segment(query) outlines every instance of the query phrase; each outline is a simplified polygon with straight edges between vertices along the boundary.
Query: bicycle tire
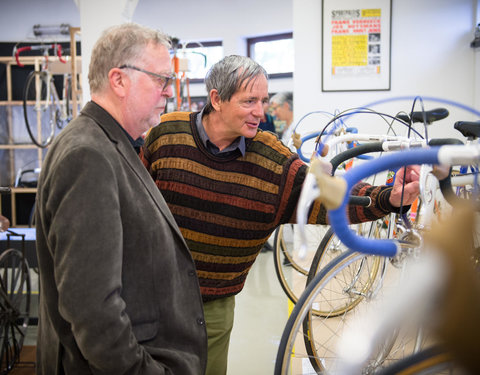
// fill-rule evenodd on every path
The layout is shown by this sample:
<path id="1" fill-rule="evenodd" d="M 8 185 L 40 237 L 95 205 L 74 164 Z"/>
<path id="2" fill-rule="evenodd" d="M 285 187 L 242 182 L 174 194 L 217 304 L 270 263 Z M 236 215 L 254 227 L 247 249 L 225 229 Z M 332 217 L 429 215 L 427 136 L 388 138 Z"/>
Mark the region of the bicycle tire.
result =
<path id="1" fill-rule="evenodd" d="M 307 285 L 311 282 L 317 273 L 330 261 L 342 252 L 347 251 L 347 249 L 341 242 L 335 234 L 332 228 L 330 228 L 322 240 L 312 261 L 308 276 L 307 277 Z M 334 317 L 344 313 L 355 307 L 363 296 L 370 288 L 377 277 L 381 262 L 385 260 L 385 258 L 379 257 L 371 257 L 373 263 L 370 274 L 370 278 L 362 288 L 361 293 L 355 298 L 344 301 L 341 305 L 333 306 L 333 302 L 327 300 L 329 299 L 325 296 L 324 300 L 328 305 L 329 309 L 313 308 L 312 311 L 316 316 Z"/>
<path id="2" fill-rule="evenodd" d="M 378 375 L 419 375 L 440 374 L 444 373 L 449 375 L 454 373 L 455 366 L 451 355 L 441 348 L 436 346 L 434 347 L 427 348 L 419 352 L 406 357 L 383 369 L 378 372 Z"/>
<path id="3" fill-rule="evenodd" d="M 307 355 L 313 368 L 320 372 L 327 370 L 330 365 L 326 360 L 328 344 L 323 341 L 323 336 L 327 340 L 333 340 L 324 333 L 324 326 L 333 332 L 331 321 L 335 320 L 334 325 L 339 331 L 335 331 L 334 335 L 339 335 L 347 325 L 348 319 L 344 317 L 350 315 L 352 310 L 364 302 L 371 290 L 379 274 L 381 259 L 374 256 L 364 255 L 346 266 L 332 270 L 332 277 L 319 292 L 312 305 L 312 309 L 307 314 L 303 322 L 303 338 Z M 316 304 L 317 313 L 313 314 L 313 308 Z"/>
<path id="4" fill-rule="evenodd" d="M 294 232 L 295 224 L 283 224 L 276 229 L 274 237 L 274 249 L 273 253 L 276 275 L 283 290 L 289 298 L 291 302 L 296 303 L 300 294 L 303 290 L 309 272 L 312 256 L 309 251 L 304 259 L 299 259 L 295 250 Z M 305 226 L 309 236 L 309 243 L 314 245 L 316 250 L 316 243 L 320 243 L 328 227 L 321 225 L 312 225 Z"/>
<path id="5" fill-rule="evenodd" d="M 0 255 L 0 310 L 2 318 L 0 322 L 0 374 L 6 374 L 14 367 L 19 358 L 25 337 L 29 321 L 30 310 L 31 284 L 28 263 L 20 251 L 13 249 L 8 249 Z"/>
<path id="6" fill-rule="evenodd" d="M 305 289 L 299 298 L 287 322 L 282 335 L 277 353 L 274 371 L 274 375 L 285 375 L 297 373 L 297 371 L 293 372 L 296 368 L 297 364 L 292 364 L 292 359 L 308 359 L 308 354 L 301 354 L 299 350 L 293 350 L 297 340 L 303 344 L 303 340 L 298 339 L 297 335 L 304 336 L 301 332 L 303 327 L 302 323 L 311 308 L 315 298 L 318 294 L 323 286 L 322 281 L 326 281 L 326 277 L 333 271 L 339 268 L 344 264 L 348 264 L 359 258 L 364 256 L 349 250 L 342 253 L 334 259 L 318 273 L 309 285 Z"/>
<path id="7" fill-rule="evenodd" d="M 362 305 L 350 310 L 346 313 L 334 318 L 314 316 L 311 311 L 313 306 L 330 283 L 334 283 L 337 276 L 347 272 L 349 268 L 358 269 L 358 263 L 365 260 L 365 254 L 358 253 L 347 250 L 334 259 L 318 273 L 307 287 L 295 306 L 284 330 L 277 355 L 276 368 L 275 374 L 283 374 L 298 373 L 298 366 L 306 367 L 306 361 L 314 373 L 328 373 L 337 371 L 340 364 L 337 348 L 337 342 L 344 332 L 354 320 L 356 315 L 373 305 L 369 298 L 360 298 Z M 379 367 L 388 365 L 412 353 L 415 336 L 412 332 L 400 332 L 394 331 L 386 339 L 381 346 L 372 348 L 370 359 L 363 369 L 365 374 L 374 373 Z M 383 285 L 378 291 L 378 297 L 389 290 L 388 285 Z M 304 325 L 307 319 L 314 320 L 309 326 Z M 369 268 L 366 266 L 364 274 L 368 275 Z M 312 347 L 305 346 L 305 342 L 309 342 Z M 347 277 L 347 281 L 353 279 Z M 391 274 L 396 275 L 392 270 Z"/>
<path id="8" fill-rule="evenodd" d="M 73 101 L 72 78 L 69 74 L 68 76 L 64 78 L 63 83 L 64 84 L 63 91 L 63 98 L 59 98 L 60 106 L 61 107 L 57 110 L 62 112 L 60 114 L 57 118 L 56 124 L 58 129 L 63 129 L 63 127 L 67 125 L 73 118 Z"/>
<path id="9" fill-rule="evenodd" d="M 56 109 L 51 98 L 47 99 L 47 86 L 51 84 L 47 72 L 42 72 L 32 71 L 28 76 L 24 87 L 23 96 L 23 108 L 25 124 L 29 135 L 34 144 L 41 148 L 46 148 L 52 142 L 55 135 Z M 48 122 L 48 127 L 42 125 Z M 48 106 L 45 105 L 49 102 Z M 37 98 L 37 92 L 39 96 Z"/>

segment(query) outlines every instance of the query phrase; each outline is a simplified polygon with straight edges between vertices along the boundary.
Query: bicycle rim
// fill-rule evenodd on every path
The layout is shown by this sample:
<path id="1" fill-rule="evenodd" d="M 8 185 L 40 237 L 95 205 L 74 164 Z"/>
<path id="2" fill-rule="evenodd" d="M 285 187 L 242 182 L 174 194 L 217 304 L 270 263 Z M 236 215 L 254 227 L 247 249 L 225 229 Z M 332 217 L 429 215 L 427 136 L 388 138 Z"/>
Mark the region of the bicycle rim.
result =
<path id="1" fill-rule="evenodd" d="M 278 374 L 336 373 L 341 365 L 338 345 L 343 333 L 356 323 L 356 317 L 368 309 L 376 307 L 376 301 L 381 299 L 384 293 L 388 293 L 399 277 L 393 270 L 388 273 L 381 288 L 375 288 L 375 294 L 366 298 L 361 298 L 358 305 L 342 314 L 335 317 L 321 317 L 313 315 L 311 311 L 312 307 L 321 297 L 323 292 L 337 282 L 337 278 L 345 274 L 351 268 L 357 270 L 361 262 L 365 268 L 365 255 L 347 251 L 333 260 L 317 274 L 300 298 L 295 307 L 283 334 L 277 357 Z M 416 331 L 405 331 L 401 330 L 400 334 L 394 331 L 380 347 L 370 349 L 369 361 L 363 365 L 363 374 L 372 374 L 383 366 L 387 366 L 413 353 L 416 336 Z M 363 278 L 358 278 L 356 283 L 360 283 Z M 347 281 L 351 282 L 352 278 L 349 276 Z M 305 346 L 306 341 L 309 346 Z"/>
<path id="2" fill-rule="evenodd" d="M 322 315 L 314 314 L 310 310 L 303 322 L 303 326 L 305 347 L 312 366 L 319 371 L 328 370 L 335 367 L 336 357 L 336 342 L 343 332 L 349 325 L 349 319 L 356 314 L 353 309 L 364 303 L 373 287 L 374 282 L 378 274 L 379 266 L 381 261 L 379 257 L 363 255 L 359 257 L 355 256 L 355 260 L 340 265 L 332 270 L 327 276 L 328 280 L 322 281 L 323 285 L 311 306 L 321 311 Z"/>
<path id="3" fill-rule="evenodd" d="M 449 374 L 462 374 L 461 370 L 456 369 L 450 354 L 438 347 L 431 347 L 406 357 L 387 367 L 381 370 L 377 375 L 410 375 Z"/>
<path id="4" fill-rule="evenodd" d="M 339 288 L 336 293 L 334 289 L 325 292 L 312 306 L 312 314 L 325 317 L 334 317 L 344 313 L 355 307 L 364 296 L 371 289 L 373 284 L 377 277 L 380 265 L 385 259 L 378 257 L 365 257 L 357 267 L 351 267 L 349 270 L 349 275 L 344 274 L 342 280 L 338 284 L 342 283 L 345 290 L 350 290 L 351 292 L 343 298 L 339 298 Z M 326 265 L 340 254 L 348 250 L 341 242 L 334 233 L 333 229 L 330 228 L 321 242 L 313 260 L 311 266 L 307 280 L 307 284 L 311 282 L 317 273 Z M 356 230 L 362 232 L 365 228 L 359 225 Z"/>
<path id="5" fill-rule="evenodd" d="M 23 344 L 29 322 L 30 306 L 31 286 L 28 265 L 26 261 L 18 250 L 10 249 L 4 252 L 0 257 L 0 307 L 2 314 L 0 333 L 0 373 L 5 373 L 11 370 L 14 366 L 19 357 Z"/>
<path id="6" fill-rule="evenodd" d="M 56 115 L 56 109 L 53 102 L 52 97 L 47 98 L 48 86 L 50 83 L 47 73 L 33 71 L 28 76 L 24 87 L 23 100 L 23 105 L 25 124 L 29 135 L 33 143 L 39 147 L 44 148 L 48 146 L 53 140 L 55 131 Z"/>
<path id="7" fill-rule="evenodd" d="M 339 268 L 344 264 L 349 264 L 355 260 L 363 257 L 363 255 L 354 253 L 350 251 L 346 251 L 330 262 L 312 281 L 306 288 L 298 300 L 288 320 L 282 335 L 276 359 L 274 374 L 279 375 L 316 373 L 315 368 L 306 373 L 304 368 L 306 363 L 310 364 L 310 359 L 305 350 L 303 336 L 302 323 L 309 312 L 315 299 L 328 279 L 328 275 L 334 270 Z"/>
<path id="8" fill-rule="evenodd" d="M 328 228 L 323 225 L 306 225 L 307 236 L 309 240 L 308 250 L 306 256 L 302 258 L 299 255 L 299 240 L 296 238 L 295 231 L 296 224 L 283 224 L 276 230 L 274 240 L 274 250 L 273 254 L 276 274 L 282 288 L 292 302 L 296 303 L 299 296 L 304 290 L 312 259 L 315 253 L 314 252 Z"/>
<path id="9" fill-rule="evenodd" d="M 72 82 L 71 76 L 67 75 L 66 78 L 64 75 L 63 83 L 62 98 L 56 97 L 56 103 L 57 101 L 56 110 L 56 125 L 58 129 L 63 129 L 73 118 L 73 103 L 71 82 Z"/>

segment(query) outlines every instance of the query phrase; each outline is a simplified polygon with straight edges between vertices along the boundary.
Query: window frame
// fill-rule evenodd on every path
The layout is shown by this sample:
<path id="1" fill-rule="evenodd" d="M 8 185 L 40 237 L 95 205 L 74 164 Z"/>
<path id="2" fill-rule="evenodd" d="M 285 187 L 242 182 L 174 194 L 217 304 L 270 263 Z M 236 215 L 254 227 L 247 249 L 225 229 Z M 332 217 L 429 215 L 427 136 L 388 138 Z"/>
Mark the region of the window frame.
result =
<path id="1" fill-rule="evenodd" d="M 223 41 L 221 40 L 218 40 L 214 41 L 187 41 L 186 47 L 184 48 L 188 49 L 190 48 L 211 47 L 223 47 Z M 190 78 L 189 81 L 191 83 L 204 83 L 205 79 L 205 77 L 201 78 Z M 183 46 L 183 42 L 179 42 L 177 46 L 177 51 L 178 51 L 182 50 Z"/>
<path id="2" fill-rule="evenodd" d="M 252 58 L 253 54 L 252 52 L 254 47 L 256 43 L 263 42 L 275 41 L 285 39 L 293 39 L 293 32 L 287 32 L 285 33 L 267 35 L 249 38 L 247 38 L 247 56 Z M 292 72 L 276 73 L 269 74 L 269 78 L 293 78 L 293 70 Z"/>

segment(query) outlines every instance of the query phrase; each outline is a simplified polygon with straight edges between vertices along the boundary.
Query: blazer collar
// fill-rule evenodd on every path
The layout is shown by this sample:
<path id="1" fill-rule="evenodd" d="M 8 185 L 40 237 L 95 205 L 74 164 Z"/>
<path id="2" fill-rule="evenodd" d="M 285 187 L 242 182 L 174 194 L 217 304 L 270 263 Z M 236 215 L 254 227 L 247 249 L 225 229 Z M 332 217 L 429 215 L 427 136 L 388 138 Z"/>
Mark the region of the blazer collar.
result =
<path id="1" fill-rule="evenodd" d="M 96 123 L 104 132 L 113 144 L 114 143 L 118 151 L 133 172 L 140 180 L 159 209 L 182 241 L 187 246 L 185 241 L 164 199 L 147 170 L 144 166 L 127 136 L 125 132 L 114 118 L 103 108 L 90 100 L 82 109 L 81 114 L 92 118 Z"/>

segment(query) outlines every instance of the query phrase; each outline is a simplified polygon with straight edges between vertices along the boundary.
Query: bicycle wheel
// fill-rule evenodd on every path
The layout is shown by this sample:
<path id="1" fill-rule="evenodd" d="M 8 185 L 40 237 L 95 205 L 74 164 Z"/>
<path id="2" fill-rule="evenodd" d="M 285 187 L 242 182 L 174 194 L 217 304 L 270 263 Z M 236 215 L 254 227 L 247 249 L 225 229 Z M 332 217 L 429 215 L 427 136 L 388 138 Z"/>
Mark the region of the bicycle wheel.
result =
<path id="1" fill-rule="evenodd" d="M 336 355 L 335 343 L 342 333 L 344 329 L 348 328 L 352 319 L 357 314 L 352 311 L 355 307 L 361 309 L 375 291 L 373 286 L 379 272 L 381 261 L 380 257 L 362 255 L 356 260 L 335 270 L 329 280 L 319 292 L 312 305 L 311 309 L 303 321 L 303 331 L 307 333 L 303 336 L 306 352 L 313 368 L 319 371 L 327 370 L 334 366 Z M 313 310 L 317 311 L 316 315 Z"/>
<path id="2" fill-rule="evenodd" d="M 367 295 L 373 284 L 379 274 L 379 270 L 384 268 L 385 258 L 372 256 L 366 256 L 359 264 L 357 268 L 352 267 L 348 270 L 349 274 L 343 274 L 341 278 L 338 278 L 337 283 L 334 287 L 324 290 L 321 296 L 312 307 L 312 314 L 325 317 L 333 317 L 343 314 L 353 308 Z M 311 282 L 318 272 L 333 259 L 341 253 L 348 250 L 341 242 L 335 234 L 331 227 L 322 240 L 313 259 L 307 279 L 307 285 Z M 374 222 L 355 226 L 355 230 L 360 233 L 371 232 L 368 237 L 379 236 L 381 222 Z"/>
<path id="3" fill-rule="evenodd" d="M 297 224 L 283 224 L 275 231 L 274 242 L 274 250 L 273 254 L 276 274 L 282 288 L 292 302 L 296 303 L 299 296 L 304 290 L 311 262 L 319 243 L 321 243 L 323 237 L 328 229 L 328 227 L 323 225 L 306 225 L 305 229 L 307 233 L 308 241 L 307 252 L 305 256 L 300 256 L 299 251 L 300 245 L 296 235 Z"/>
<path id="4" fill-rule="evenodd" d="M 14 249 L 7 249 L 0 257 L 0 349 L 0 374 L 5 374 L 13 368 L 20 355 L 29 322 L 31 287 L 28 264 L 20 252 Z"/>
<path id="5" fill-rule="evenodd" d="M 24 88 L 23 97 L 23 105 L 25 124 L 29 135 L 33 143 L 39 147 L 44 148 L 48 146 L 52 141 L 54 137 L 57 111 L 54 105 L 53 94 L 49 88 L 50 82 L 50 76 L 45 72 L 32 71 L 27 78 Z"/>
<path id="6" fill-rule="evenodd" d="M 460 370 L 456 369 L 450 354 L 438 347 L 431 347 L 409 356 L 381 370 L 377 375 L 417 375 L 440 374 L 462 374 Z"/>
<path id="7" fill-rule="evenodd" d="M 287 322 L 281 338 L 275 364 L 274 374 L 278 375 L 291 374 L 303 374 L 306 362 L 309 362 L 309 356 L 303 348 L 303 336 L 302 323 L 309 312 L 317 296 L 326 283 L 338 270 L 356 260 L 363 258 L 363 254 L 358 254 L 351 251 L 347 251 L 342 253 L 321 270 L 312 281 L 305 289 L 298 300 Z M 312 369 L 310 373 L 315 373 L 321 369 Z"/>
<path id="8" fill-rule="evenodd" d="M 389 292 L 391 287 L 397 284 L 402 271 L 392 268 L 387 274 L 380 287 L 371 288 L 373 258 L 349 250 L 336 257 L 316 275 L 298 301 L 286 326 L 280 345 L 276 363 L 278 374 L 304 373 L 309 370 L 313 373 L 334 373 L 338 370 L 340 356 L 338 352 L 338 343 L 344 332 L 356 323 L 356 317 L 368 309 L 376 306 L 375 302 L 381 299 L 385 293 Z M 374 373 L 379 367 L 387 365 L 412 353 L 415 347 L 416 331 L 399 332 L 393 331 L 387 338 L 380 347 L 369 350 L 369 360 L 363 369 L 363 373 L 368 374 Z M 329 301 L 335 301 L 334 295 L 338 294 L 340 299 L 358 299 L 355 308 L 345 309 L 344 313 L 334 317 L 324 316 L 317 316 L 312 313 L 312 306 L 318 303 L 323 303 L 325 292 Z M 363 296 L 369 298 L 357 298 L 364 291 L 368 292 Z M 345 304 L 351 306 L 350 301 Z"/>
<path id="9" fill-rule="evenodd" d="M 58 114 L 56 123 L 58 128 L 61 129 L 70 122 L 73 118 L 73 101 L 72 78 L 70 75 L 66 74 L 63 79 L 63 84 L 64 86 L 62 91 L 63 93 L 63 98 L 59 98 L 58 101 L 60 103 L 57 109 Z"/>

